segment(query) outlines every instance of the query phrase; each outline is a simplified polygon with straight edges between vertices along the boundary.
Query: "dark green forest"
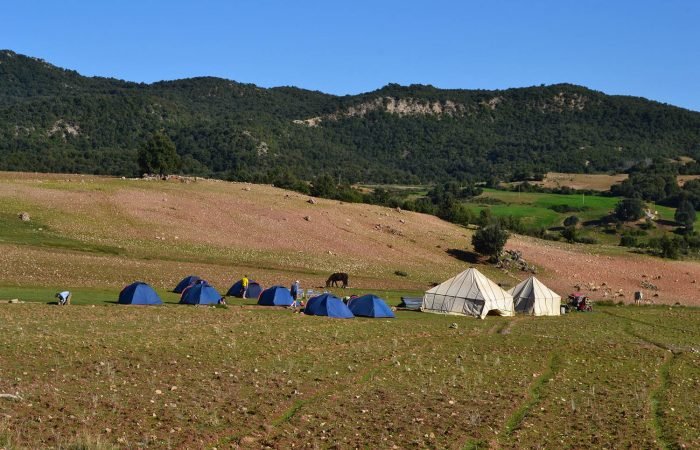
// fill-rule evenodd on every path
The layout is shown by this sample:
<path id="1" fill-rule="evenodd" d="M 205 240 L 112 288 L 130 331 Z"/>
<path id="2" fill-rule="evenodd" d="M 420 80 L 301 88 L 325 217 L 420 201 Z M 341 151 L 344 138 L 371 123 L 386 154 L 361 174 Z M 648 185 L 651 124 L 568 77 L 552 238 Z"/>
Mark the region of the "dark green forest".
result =
<path id="1" fill-rule="evenodd" d="M 155 134 L 163 133 L 175 143 L 182 173 L 236 180 L 264 181 L 283 180 L 313 180 L 325 174 L 346 183 L 428 183 L 448 179 L 460 181 L 522 180 L 536 178 L 549 170 L 571 172 L 601 172 L 624 171 L 648 161 L 685 156 L 700 160 L 700 113 L 635 97 L 611 96 L 582 87 L 566 84 L 502 90 L 445 90 L 423 85 L 402 86 L 391 84 L 372 92 L 350 96 L 337 96 L 290 87 L 264 88 L 222 79 L 205 77 L 145 84 L 83 75 L 9 51 L 0 51 L 0 170 L 91 173 L 132 176 L 140 175 L 137 157 L 140 148 Z M 313 127 L 302 121 L 321 118 Z"/>

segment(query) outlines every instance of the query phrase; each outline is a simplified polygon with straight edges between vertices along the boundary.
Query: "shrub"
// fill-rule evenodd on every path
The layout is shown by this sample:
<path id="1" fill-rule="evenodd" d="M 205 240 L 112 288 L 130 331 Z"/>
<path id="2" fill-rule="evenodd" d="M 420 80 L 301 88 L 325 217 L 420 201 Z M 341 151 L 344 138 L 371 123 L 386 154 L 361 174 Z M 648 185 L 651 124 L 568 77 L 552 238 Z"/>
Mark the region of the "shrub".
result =
<path id="1" fill-rule="evenodd" d="M 635 237 L 628 234 L 626 234 L 621 237 L 619 245 L 625 247 L 637 247 L 638 245 L 637 240 Z"/>
<path id="2" fill-rule="evenodd" d="M 563 204 L 558 205 L 553 205 L 548 208 L 559 213 L 582 212 L 591 208 L 584 206 L 574 206 Z"/>
<path id="3" fill-rule="evenodd" d="M 635 221 L 644 216 L 644 204 L 639 198 L 625 198 L 618 203 L 615 208 L 615 216 L 622 221 Z"/>
<path id="4" fill-rule="evenodd" d="M 394 272 L 395 275 L 403 277 L 407 277 L 409 275 L 405 272 L 400 270 L 398 270 Z"/>
<path id="5" fill-rule="evenodd" d="M 575 227 L 580 221 L 580 220 L 577 216 L 573 215 L 568 217 L 564 220 L 563 225 L 566 227 L 574 226 Z"/>
<path id="6" fill-rule="evenodd" d="M 472 236 L 472 244 L 476 252 L 490 257 L 491 261 L 495 261 L 501 253 L 509 237 L 509 233 L 498 224 L 491 224 L 480 229 Z"/>
<path id="7" fill-rule="evenodd" d="M 576 228 L 572 226 L 568 226 L 561 231 L 561 236 L 565 239 L 570 243 L 576 242 L 578 237 L 578 232 Z"/>
<path id="8" fill-rule="evenodd" d="M 652 219 L 646 218 L 644 223 L 639 225 L 641 229 L 645 230 L 649 230 L 657 228 L 656 227 L 656 225 Z"/>
<path id="9" fill-rule="evenodd" d="M 577 243 L 588 244 L 597 244 L 598 242 L 596 239 L 588 236 L 581 236 L 576 238 L 575 242 Z"/>

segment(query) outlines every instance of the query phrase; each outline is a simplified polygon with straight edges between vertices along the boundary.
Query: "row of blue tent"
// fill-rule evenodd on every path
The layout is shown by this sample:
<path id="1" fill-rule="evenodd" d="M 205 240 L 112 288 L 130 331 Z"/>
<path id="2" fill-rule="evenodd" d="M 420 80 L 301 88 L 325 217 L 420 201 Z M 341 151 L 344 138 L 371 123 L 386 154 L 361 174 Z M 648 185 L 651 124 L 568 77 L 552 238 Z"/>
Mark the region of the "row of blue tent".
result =
<path id="1" fill-rule="evenodd" d="M 180 294 L 189 287 L 203 280 L 195 275 L 190 275 L 182 279 L 173 290 L 174 293 Z M 263 287 L 255 281 L 250 280 L 247 293 L 248 298 L 258 298 L 263 291 Z M 232 285 L 227 292 L 225 296 L 231 296 L 241 298 L 243 293 L 242 279 Z"/>
<path id="2" fill-rule="evenodd" d="M 383 299 L 372 294 L 354 298 L 345 303 L 339 298 L 328 293 L 310 298 L 304 309 L 304 314 L 340 318 L 351 318 L 355 316 L 382 318 L 394 318 L 394 314 Z M 201 278 L 194 276 L 189 276 L 182 280 L 173 291 L 181 294 L 180 303 L 184 304 L 207 305 L 218 304 L 222 297 L 215 288 Z M 267 306 L 293 306 L 294 300 L 289 290 L 283 286 L 274 286 L 263 290 L 258 283 L 250 282 L 248 290 L 249 298 L 258 297 L 258 305 Z M 146 305 L 161 305 L 162 301 L 154 289 L 144 282 L 135 282 L 123 289 L 120 294 L 118 303 L 123 304 Z M 241 297 L 242 287 L 239 281 L 232 286 L 226 294 Z"/>

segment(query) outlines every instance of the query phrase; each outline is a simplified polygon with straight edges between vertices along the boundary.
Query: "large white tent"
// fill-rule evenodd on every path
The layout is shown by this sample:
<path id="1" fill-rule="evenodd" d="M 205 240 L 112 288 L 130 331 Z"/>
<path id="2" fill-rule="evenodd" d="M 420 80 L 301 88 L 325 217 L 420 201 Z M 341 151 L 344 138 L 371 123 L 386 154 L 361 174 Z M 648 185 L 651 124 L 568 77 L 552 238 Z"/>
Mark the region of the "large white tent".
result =
<path id="1" fill-rule="evenodd" d="M 514 307 L 516 312 L 529 314 L 537 316 L 555 316 L 560 315 L 560 311 L 561 297 L 542 283 L 536 277 L 533 276 L 523 281 L 509 291 L 514 299 Z"/>
<path id="2" fill-rule="evenodd" d="M 513 316 L 513 299 L 511 295 L 495 283 L 487 278 L 473 267 L 465 271 L 425 292 L 421 309 L 423 311 L 437 313 L 470 315 L 484 319 L 489 312 L 504 316 Z"/>

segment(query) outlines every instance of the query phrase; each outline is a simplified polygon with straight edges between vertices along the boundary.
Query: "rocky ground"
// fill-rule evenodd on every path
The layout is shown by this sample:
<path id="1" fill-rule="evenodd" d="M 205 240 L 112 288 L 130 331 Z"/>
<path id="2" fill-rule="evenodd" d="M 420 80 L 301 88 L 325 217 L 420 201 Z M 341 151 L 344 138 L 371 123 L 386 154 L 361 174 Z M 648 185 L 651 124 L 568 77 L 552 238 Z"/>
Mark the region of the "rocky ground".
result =
<path id="1" fill-rule="evenodd" d="M 526 237 L 516 237 L 509 241 L 508 248 L 520 250 L 529 263 L 533 263 L 543 269 L 536 276 L 563 296 L 576 289 L 577 285 L 593 299 L 633 302 L 635 290 L 644 292 L 645 299 L 653 302 L 673 304 L 679 302 L 684 305 L 700 305 L 700 264 L 694 261 L 673 261 L 637 254 L 623 254 L 619 255 L 593 252 L 586 246 L 549 242 Z"/>

